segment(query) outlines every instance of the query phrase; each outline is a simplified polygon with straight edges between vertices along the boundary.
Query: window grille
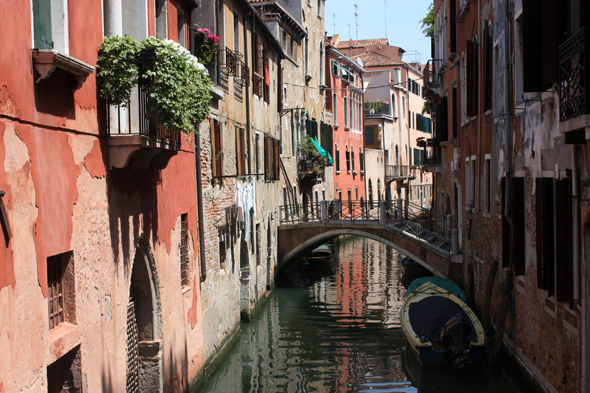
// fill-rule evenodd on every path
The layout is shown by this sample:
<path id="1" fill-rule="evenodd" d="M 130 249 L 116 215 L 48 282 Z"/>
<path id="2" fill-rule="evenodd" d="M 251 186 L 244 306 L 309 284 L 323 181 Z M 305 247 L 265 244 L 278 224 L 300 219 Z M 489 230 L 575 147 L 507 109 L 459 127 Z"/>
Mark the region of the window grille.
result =
<path id="1" fill-rule="evenodd" d="M 182 286 L 189 286 L 189 269 L 188 246 L 188 214 L 181 214 L 181 232 L 180 251 L 181 273 L 181 282 Z"/>
<path id="2" fill-rule="evenodd" d="M 135 312 L 135 303 L 130 297 L 127 312 L 127 359 L 126 382 L 126 393 L 139 393 L 139 360 L 138 329 Z"/>
<path id="3" fill-rule="evenodd" d="M 48 292 L 49 330 L 53 329 L 59 326 L 65 321 L 64 314 L 63 278 L 62 262 L 61 255 L 48 257 L 47 262 Z"/>

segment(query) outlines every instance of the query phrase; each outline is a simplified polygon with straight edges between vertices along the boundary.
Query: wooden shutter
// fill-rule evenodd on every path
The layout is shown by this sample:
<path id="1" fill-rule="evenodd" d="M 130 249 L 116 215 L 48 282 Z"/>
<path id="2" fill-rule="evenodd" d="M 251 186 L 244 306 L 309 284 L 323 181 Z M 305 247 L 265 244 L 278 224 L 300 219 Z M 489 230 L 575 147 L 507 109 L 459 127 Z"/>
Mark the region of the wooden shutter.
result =
<path id="1" fill-rule="evenodd" d="M 279 180 L 280 178 L 280 151 L 279 153 L 280 147 L 280 142 L 278 139 L 274 139 L 274 171 L 275 175 L 273 180 Z"/>
<path id="2" fill-rule="evenodd" d="M 51 4 L 50 0 L 33 0 L 34 45 L 36 49 L 53 49 L 51 15 Z"/>
<path id="3" fill-rule="evenodd" d="M 270 74 L 269 63 L 269 59 L 270 55 L 268 49 L 263 50 L 263 64 L 264 62 L 262 74 L 263 83 L 264 95 L 264 100 L 266 103 L 270 103 L 270 85 L 266 85 L 266 75 L 267 69 Z"/>
<path id="4" fill-rule="evenodd" d="M 212 171 L 213 177 L 220 177 L 223 175 L 222 172 L 223 165 L 222 164 L 222 154 L 221 126 L 218 121 L 212 119 L 210 122 L 211 137 L 212 159 Z"/>
<path id="5" fill-rule="evenodd" d="M 270 156 L 269 151 L 269 137 L 265 135 L 264 140 L 264 164 L 265 176 L 265 180 L 268 181 L 270 176 L 270 167 L 269 160 Z"/>
<path id="6" fill-rule="evenodd" d="M 306 135 L 312 136 L 311 135 L 311 131 L 312 133 L 311 127 L 312 129 L 311 124 L 311 120 L 307 119 L 309 120 L 306 120 Z"/>
<path id="7" fill-rule="evenodd" d="M 510 246 L 511 242 L 510 225 L 508 221 L 505 217 L 506 197 L 506 179 L 504 176 L 501 181 L 502 185 L 502 247 L 502 267 L 505 268 L 509 267 L 510 263 Z"/>
<path id="8" fill-rule="evenodd" d="M 457 139 L 458 123 L 458 111 L 457 92 L 457 88 L 454 87 L 452 90 L 452 134 L 453 138 Z"/>
<path id="9" fill-rule="evenodd" d="M 573 254 L 572 231 L 572 184 L 570 179 L 555 181 L 555 246 L 556 262 L 556 301 L 569 302 L 573 299 Z"/>
<path id="10" fill-rule="evenodd" d="M 475 42 L 467 40 L 467 53 L 466 76 L 466 101 L 467 116 L 477 116 L 477 99 L 478 93 L 477 84 L 478 80 L 477 69 L 477 45 Z"/>
<path id="11" fill-rule="evenodd" d="M 243 128 L 239 128 L 236 134 L 238 139 L 237 146 L 237 158 L 238 172 L 238 176 L 244 176 L 246 173 L 246 158 L 245 137 L 245 133 Z"/>
<path id="12" fill-rule="evenodd" d="M 255 67 L 256 73 L 260 74 L 261 76 L 263 73 L 263 46 L 262 39 L 257 34 L 256 39 L 256 62 Z"/>
<path id="13" fill-rule="evenodd" d="M 329 153 L 332 158 L 334 158 L 333 149 L 333 143 L 332 126 L 328 124 L 321 123 L 320 129 L 321 135 L 320 134 L 321 142 L 321 147 L 328 153 Z"/>
<path id="14" fill-rule="evenodd" d="M 536 205 L 537 251 L 537 284 L 539 288 L 547 290 L 549 296 L 553 296 L 555 292 L 554 285 L 555 278 L 554 231 L 554 208 L 553 185 L 553 178 L 538 178 L 536 181 Z"/>
<path id="15" fill-rule="evenodd" d="M 335 156 L 334 158 L 336 170 L 338 172 L 340 171 L 339 154 L 339 150 L 335 150 Z"/>
<path id="16" fill-rule="evenodd" d="M 525 185 L 524 178 L 520 177 L 521 178 L 513 178 L 512 197 L 512 217 L 513 221 L 512 230 L 512 254 L 513 270 L 516 275 L 524 275 L 526 263 L 525 256 L 525 204 L 524 200 L 525 196 Z"/>
<path id="17" fill-rule="evenodd" d="M 278 100 L 277 109 L 278 113 L 282 113 L 283 109 L 283 68 L 279 66 L 278 71 L 278 81 L 277 85 L 278 87 L 277 96 Z"/>
<path id="18" fill-rule="evenodd" d="M 450 32 L 450 53 L 457 53 L 457 28 L 456 15 L 457 17 L 456 2 L 459 0 L 450 0 L 450 10 L 449 14 Z"/>

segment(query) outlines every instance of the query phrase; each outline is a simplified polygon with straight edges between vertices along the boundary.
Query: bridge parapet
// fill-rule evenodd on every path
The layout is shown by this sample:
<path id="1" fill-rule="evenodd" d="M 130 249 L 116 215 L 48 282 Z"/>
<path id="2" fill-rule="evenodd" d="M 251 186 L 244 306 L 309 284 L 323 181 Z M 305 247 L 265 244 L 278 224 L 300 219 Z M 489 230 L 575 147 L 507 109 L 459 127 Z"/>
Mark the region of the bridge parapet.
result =
<path id="1" fill-rule="evenodd" d="M 434 216 L 426 209 L 420 209 L 404 201 L 383 201 L 372 205 L 368 202 L 335 200 L 303 205 L 282 206 L 279 227 L 279 270 L 292 260 L 304 256 L 316 247 L 332 238 L 345 235 L 356 235 L 375 239 L 391 246 L 414 260 L 435 274 L 462 281 L 462 255 L 458 254 L 458 247 L 451 242 L 458 237 L 453 236 L 449 220 Z"/>

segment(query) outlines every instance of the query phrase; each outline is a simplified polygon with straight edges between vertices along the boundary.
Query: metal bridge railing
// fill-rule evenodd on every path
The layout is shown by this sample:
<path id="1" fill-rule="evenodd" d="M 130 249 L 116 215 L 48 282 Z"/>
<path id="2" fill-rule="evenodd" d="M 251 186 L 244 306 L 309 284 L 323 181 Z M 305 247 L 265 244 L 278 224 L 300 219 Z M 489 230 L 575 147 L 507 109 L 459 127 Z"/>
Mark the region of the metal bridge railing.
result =
<path id="1" fill-rule="evenodd" d="M 353 226 L 355 222 L 362 223 L 372 221 L 382 224 L 395 224 L 403 221 L 416 235 L 422 235 L 426 231 L 444 237 L 448 242 L 450 239 L 452 227 L 451 216 L 445 217 L 434 214 L 430 209 L 426 209 L 419 205 L 407 201 L 400 198 L 394 201 L 381 201 L 377 203 L 370 201 L 341 200 L 323 201 L 279 207 L 281 225 L 297 224 L 309 222 L 349 221 Z"/>

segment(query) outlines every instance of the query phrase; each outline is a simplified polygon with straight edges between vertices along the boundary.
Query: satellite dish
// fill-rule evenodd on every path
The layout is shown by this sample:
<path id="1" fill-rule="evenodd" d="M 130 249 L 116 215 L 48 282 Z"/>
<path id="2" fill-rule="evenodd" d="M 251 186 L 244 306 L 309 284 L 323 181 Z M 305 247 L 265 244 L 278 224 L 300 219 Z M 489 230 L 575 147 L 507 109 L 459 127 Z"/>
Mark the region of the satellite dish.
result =
<path id="1" fill-rule="evenodd" d="M 363 63 L 360 57 L 357 58 L 357 62 L 361 67 L 365 67 L 363 65 Z"/>

